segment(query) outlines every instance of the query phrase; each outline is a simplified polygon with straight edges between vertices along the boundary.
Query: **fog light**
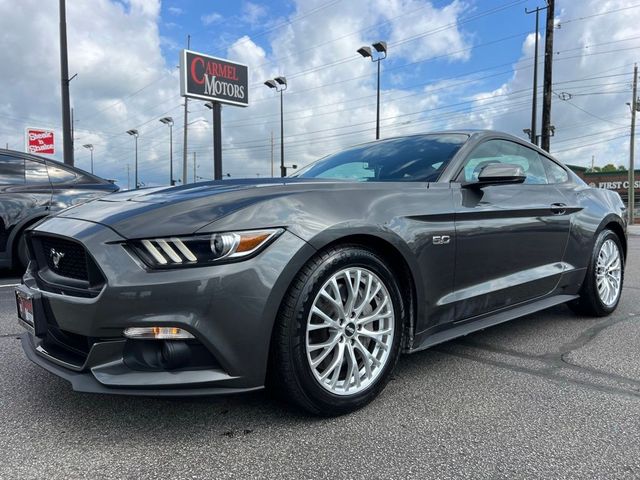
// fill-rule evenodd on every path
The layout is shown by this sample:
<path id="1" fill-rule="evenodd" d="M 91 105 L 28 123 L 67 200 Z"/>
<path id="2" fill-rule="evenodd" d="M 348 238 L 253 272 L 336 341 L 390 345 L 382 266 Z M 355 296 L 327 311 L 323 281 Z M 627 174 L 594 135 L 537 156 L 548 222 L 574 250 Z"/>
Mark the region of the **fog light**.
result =
<path id="1" fill-rule="evenodd" d="M 175 327 L 131 327 L 124 330 L 124 336 L 130 339 L 168 340 L 183 340 L 192 339 L 195 337 L 185 330 Z"/>

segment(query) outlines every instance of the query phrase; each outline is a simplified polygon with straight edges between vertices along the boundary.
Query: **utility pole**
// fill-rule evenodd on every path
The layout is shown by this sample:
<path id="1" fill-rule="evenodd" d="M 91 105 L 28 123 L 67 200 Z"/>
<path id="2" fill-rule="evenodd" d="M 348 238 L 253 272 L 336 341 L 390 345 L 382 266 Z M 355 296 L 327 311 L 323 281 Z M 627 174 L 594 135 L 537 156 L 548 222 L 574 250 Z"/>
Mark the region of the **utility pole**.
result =
<path id="1" fill-rule="evenodd" d="M 60 39 L 60 60 L 61 82 L 62 116 L 63 138 L 63 153 L 64 163 L 71 166 L 74 166 L 74 156 L 72 139 L 71 134 L 71 126 L 70 109 L 69 92 L 68 63 L 67 44 L 66 21 L 66 7 L 65 0 L 59 0 L 59 15 L 60 25 L 59 29 Z"/>
<path id="2" fill-rule="evenodd" d="M 531 117 L 530 138 L 531 142 L 537 145 L 537 97 L 538 63 L 538 55 L 539 47 L 538 49 L 539 29 L 539 12 L 546 9 L 548 7 L 541 8 L 536 6 L 536 9 L 531 11 L 525 8 L 525 13 L 530 14 L 535 12 L 535 44 L 533 78 L 532 105 Z"/>
<path id="3" fill-rule="evenodd" d="M 196 151 L 194 151 L 193 154 L 193 183 L 196 183 Z"/>
<path id="4" fill-rule="evenodd" d="M 635 138 L 635 130 L 636 112 L 640 107 L 640 103 L 637 96 L 637 91 L 638 69 L 637 64 L 634 64 L 633 88 L 632 101 L 630 105 L 631 109 L 631 121 L 630 144 L 629 174 L 628 201 L 628 216 L 630 225 L 634 225 L 635 191 L 635 174 L 634 170 Z"/>
<path id="5" fill-rule="evenodd" d="M 271 178 L 275 177 L 274 176 L 274 142 L 273 129 L 271 132 Z"/>
<path id="6" fill-rule="evenodd" d="M 131 165 L 127 164 L 127 190 L 130 190 L 130 166 Z"/>
<path id="7" fill-rule="evenodd" d="M 547 6 L 545 44 L 544 73 L 543 102 L 542 117 L 541 148 L 548 152 L 550 151 L 550 139 L 551 133 L 550 128 L 551 122 L 552 79 L 553 53 L 554 17 L 554 4 L 555 0 L 547 0 Z"/>
<path id="8" fill-rule="evenodd" d="M 591 170 L 589 171 L 593 172 L 594 170 L 595 159 L 595 155 L 592 155 L 591 164 Z"/>
<path id="9" fill-rule="evenodd" d="M 183 185 L 187 184 L 187 158 L 188 154 L 187 150 L 188 146 L 188 99 L 185 95 L 184 100 L 184 118 L 183 141 L 183 162 L 182 181 Z M 187 37 L 187 49 L 190 49 L 190 34 Z"/>

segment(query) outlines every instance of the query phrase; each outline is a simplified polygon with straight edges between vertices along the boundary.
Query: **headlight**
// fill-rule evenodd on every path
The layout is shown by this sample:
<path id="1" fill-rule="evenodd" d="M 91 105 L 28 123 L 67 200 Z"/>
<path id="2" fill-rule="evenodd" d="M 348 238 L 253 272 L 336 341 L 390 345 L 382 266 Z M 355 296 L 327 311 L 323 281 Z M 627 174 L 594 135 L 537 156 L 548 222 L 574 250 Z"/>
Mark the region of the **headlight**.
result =
<path id="1" fill-rule="evenodd" d="M 210 264 L 237 261 L 256 254 L 264 248 L 283 232 L 283 228 L 262 230 L 233 232 L 227 232 L 180 237 L 173 237 L 137 240 L 132 241 L 128 244 L 147 265 L 156 268 L 168 268 L 186 266 L 205 266 Z"/>

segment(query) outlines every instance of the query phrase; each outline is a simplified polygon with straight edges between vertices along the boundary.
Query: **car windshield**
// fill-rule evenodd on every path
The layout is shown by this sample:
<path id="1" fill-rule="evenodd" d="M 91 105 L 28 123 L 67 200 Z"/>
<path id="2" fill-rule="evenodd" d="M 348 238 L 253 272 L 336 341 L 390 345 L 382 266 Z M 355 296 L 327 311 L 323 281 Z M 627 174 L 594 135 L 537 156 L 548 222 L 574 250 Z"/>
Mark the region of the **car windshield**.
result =
<path id="1" fill-rule="evenodd" d="M 292 176 L 300 178 L 326 178 L 357 181 L 411 181 L 426 182 L 438 180 L 445 167 L 469 137 L 464 134 L 432 134 L 385 140 L 354 147 L 326 157 L 306 167 Z"/>

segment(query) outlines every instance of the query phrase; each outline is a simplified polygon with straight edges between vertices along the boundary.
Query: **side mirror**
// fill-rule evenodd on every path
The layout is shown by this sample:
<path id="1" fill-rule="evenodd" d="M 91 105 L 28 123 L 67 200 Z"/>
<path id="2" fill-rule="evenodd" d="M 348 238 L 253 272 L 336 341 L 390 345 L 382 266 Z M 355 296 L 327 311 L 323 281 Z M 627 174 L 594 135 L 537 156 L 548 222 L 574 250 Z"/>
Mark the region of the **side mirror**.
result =
<path id="1" fill-rule="evenodd" d="M 481 187 L 486 185 L 515 184 L 524 183 L 526 176 L 521 166 L 512 164 L 496 163 L 495 163 L 484 166 L 479 174 L 477 181 L 464 183 L 463 187 L 471 188 L 476 187 Z"/>

